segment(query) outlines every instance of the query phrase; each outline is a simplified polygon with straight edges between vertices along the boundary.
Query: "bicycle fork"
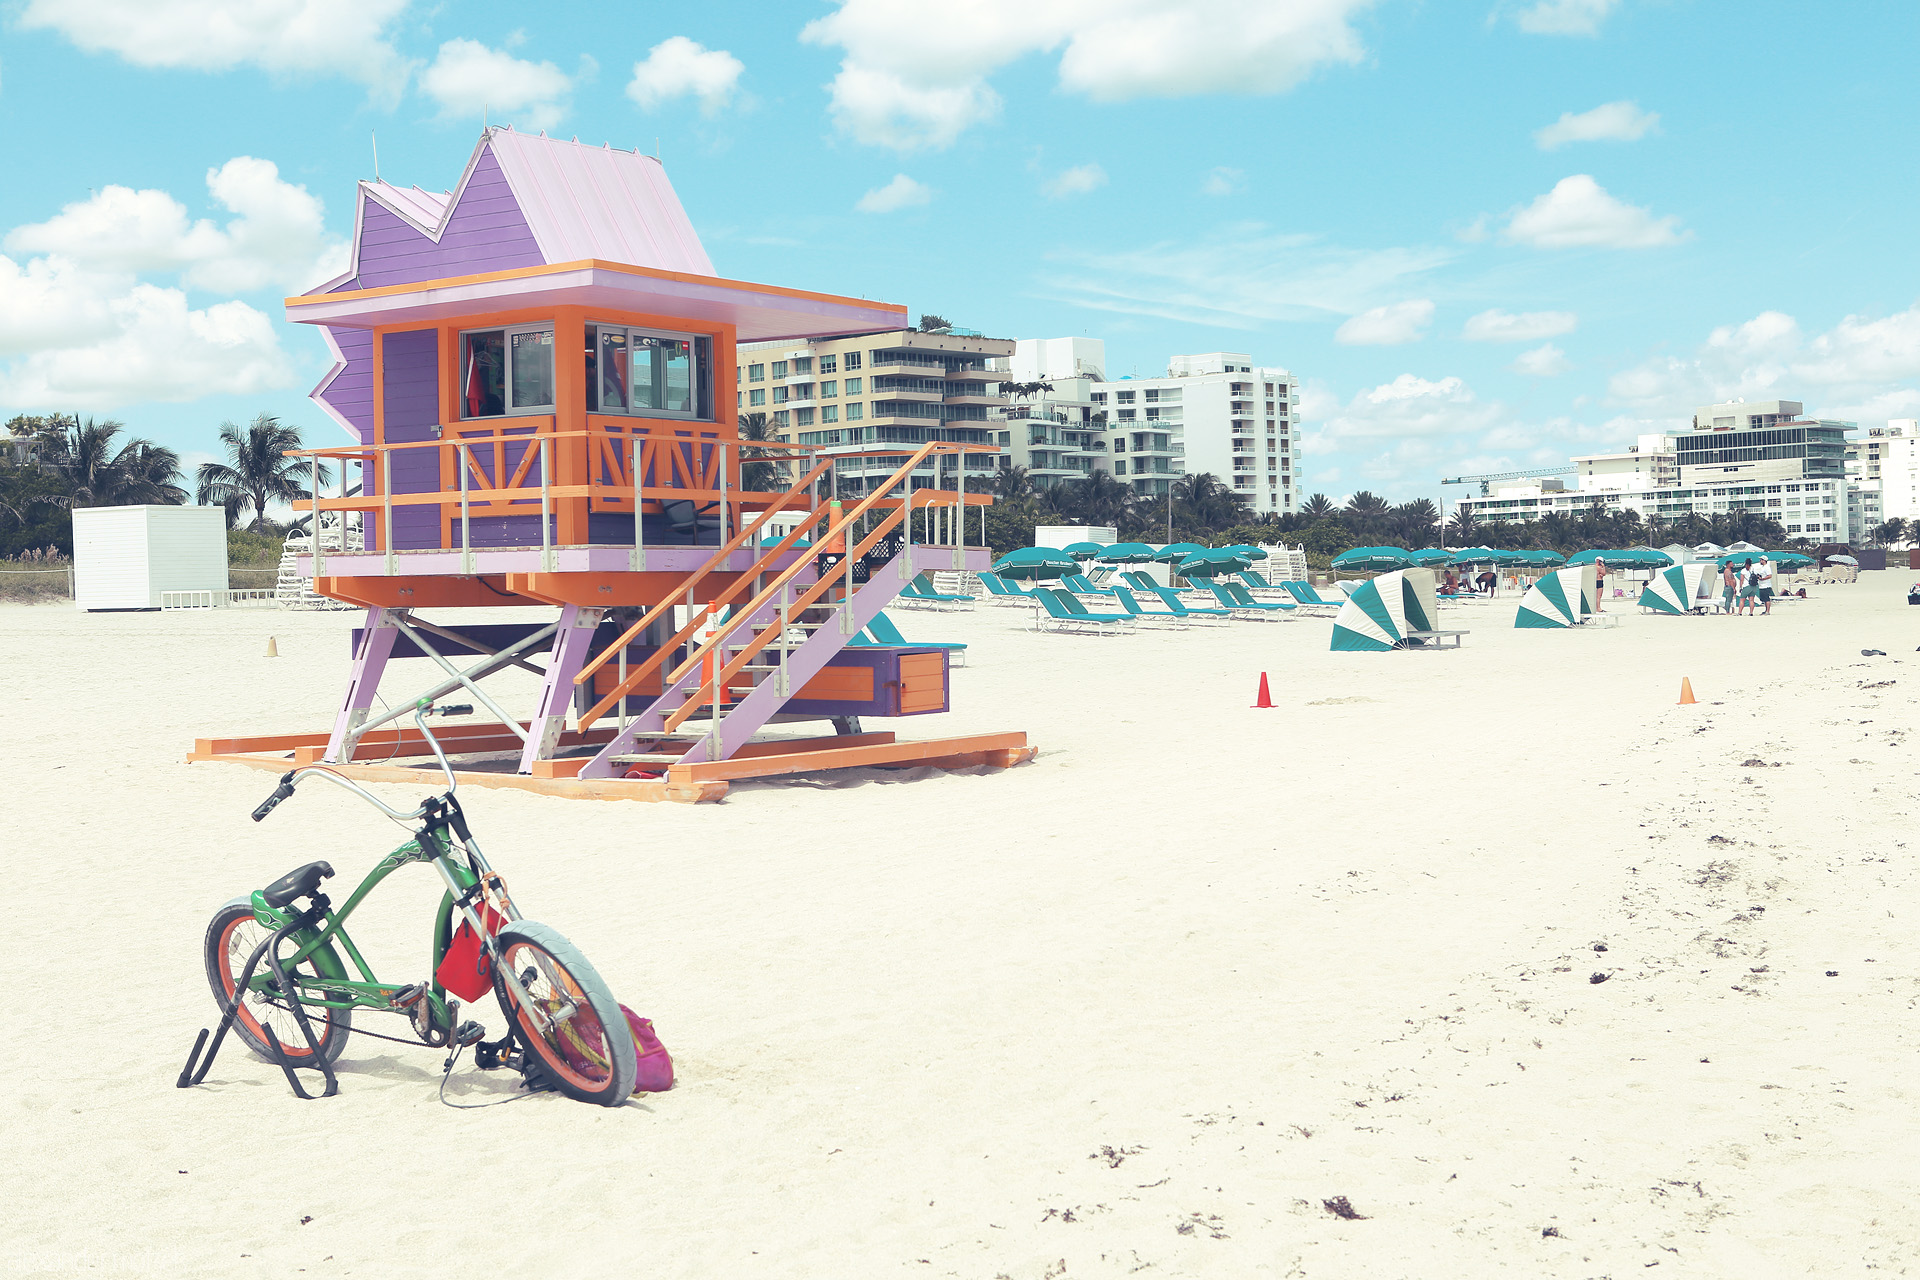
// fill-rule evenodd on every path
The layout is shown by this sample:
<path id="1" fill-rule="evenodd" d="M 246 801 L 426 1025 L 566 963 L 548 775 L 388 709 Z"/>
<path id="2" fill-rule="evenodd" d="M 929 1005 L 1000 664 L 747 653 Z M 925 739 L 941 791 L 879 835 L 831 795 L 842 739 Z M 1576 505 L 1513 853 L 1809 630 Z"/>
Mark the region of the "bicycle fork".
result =
<path id="1" fill-rule="evenodd" d="M 290 934 L 310 923 L 318 907 L 290 920 L 255 948 L 227 1003 L 216 1033 L 208 1047 L 208 1030 L 201 1028 L 184 1069 L 175 1082 L 178 1088 L 194 1087 L 203 1081 L 238 1014 L 239 1007 L 248 991 L 255 971 L 264 955 L 279 991 L 288 1002 L 314 1061 L 326 1081 L 322 1097 L 334 1097 L 338 1091 L 336 1075 L 321 1051 L 296 988 L 278 959 L 278 944 Z M 260 1023 L 274 1062 L 281 1067 L 295 1096 L 303 1100 L 313 1100 L 297 1078 L 295 1068 L 270 1024 Z M 199 1056 L 204 1045 L 208 1048 L 204 1060 Z"/>

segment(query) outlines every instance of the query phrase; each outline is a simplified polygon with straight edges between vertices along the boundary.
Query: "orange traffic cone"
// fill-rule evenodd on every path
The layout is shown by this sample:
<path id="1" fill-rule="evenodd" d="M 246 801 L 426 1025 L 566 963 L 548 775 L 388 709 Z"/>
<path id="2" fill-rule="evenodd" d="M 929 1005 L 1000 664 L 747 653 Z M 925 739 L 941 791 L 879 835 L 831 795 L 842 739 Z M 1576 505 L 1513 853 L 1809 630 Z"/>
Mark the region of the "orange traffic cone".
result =
<path id="1" fill-rule="evenodd" d="M 1691 688 L 1690 679 L 1683 677 L 1681 693 L 1678 705 L 1693 705 L 1698 702 Z"/>
<path id="2" fill-rule="evenodd" d="M 1261 672 L 1257 700 L 1253 705 L 1254 709 L 1270 708 L 1274 705 L 1270 697 L 1267 673 Z"/>

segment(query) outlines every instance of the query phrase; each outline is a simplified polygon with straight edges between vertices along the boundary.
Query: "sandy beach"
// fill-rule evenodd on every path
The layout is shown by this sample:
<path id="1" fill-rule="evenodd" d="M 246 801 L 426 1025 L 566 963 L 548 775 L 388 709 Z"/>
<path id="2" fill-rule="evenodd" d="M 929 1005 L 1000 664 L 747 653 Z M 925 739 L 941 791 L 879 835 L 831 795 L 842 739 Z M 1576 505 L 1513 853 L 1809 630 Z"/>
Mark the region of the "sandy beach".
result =
<path id="1" fill-rule="evenodd" d="M 230 765 L 182 763 L 195 735 L 324 728 L 346 677 L 349 613 L 82 614 L 52 605 L 0 607 L 9 933 L 41 969 L 4 1024 L 5 1274 L 20 1276 L 552 1276 L 1353 1277 L 1849 1276 L 1920 1271 L 1914 1014 L 1920 996 L 1910 771 L 1920 619 L 1896 570 L 1749 618 L 1624 616 L 1618 628 L 1579 633 L 1512 629 L 1514 597 L 1445 615 L 1473 632 L 1460 652 L 1328 653 L 1326 619 L 1108 638 L 1034 635 L 1017 609 L 893 616 L 910 638 L 969 641 L 950 716 L 893 724 L 905 737 L 1023 728 L 1041 754 L 1006 773 L 875 772 L 738 784 L 722 805 L 597 803 L 463 789 L 478 836 L 528 914 L 565 932 L 673 1050 L 678 1086 L 609 1111 L 546 1095 L 492 1110 L 453 1111 L 437 1100 L 442 1053 L 354 1038 L 333 1100 L 297 1102 L 273 1068 L 230 1045 L 201 1089 L 172 1087 L 195 1031 L 215 1020 L 200 948 L 213 909 L 312 858 L 332 861 L 343 894 L 402 833 L 345 793 L 310 786 L 259 827 L 247 819 L 271 776 Z M 383 977 L 421 978 L 437 882 L 409 867 L 363 908 L 354 933 Z M 460 1070 L 447 1094 L 466 1103 L 505 1095 L 509 1079 Z M 1262 670 L 1278 706 L 1249 709 Z"/>

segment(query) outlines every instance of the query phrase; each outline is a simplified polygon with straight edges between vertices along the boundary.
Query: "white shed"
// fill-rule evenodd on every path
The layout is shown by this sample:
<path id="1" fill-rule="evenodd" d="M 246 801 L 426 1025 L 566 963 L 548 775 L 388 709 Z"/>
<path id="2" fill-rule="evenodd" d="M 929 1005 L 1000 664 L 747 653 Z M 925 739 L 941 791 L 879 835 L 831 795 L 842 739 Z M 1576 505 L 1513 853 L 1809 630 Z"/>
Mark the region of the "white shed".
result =
<path id="1" fill-rule="evenodd" d="M 151 505 L 112 507 L 78 507 L 72 510 L 76 607 L 84 611 L 159 609 L 162 592 L 201 591 L 214 593 L 210 603 L 224 603 L 228 574 L 225 512 L 221 507 Z"/>

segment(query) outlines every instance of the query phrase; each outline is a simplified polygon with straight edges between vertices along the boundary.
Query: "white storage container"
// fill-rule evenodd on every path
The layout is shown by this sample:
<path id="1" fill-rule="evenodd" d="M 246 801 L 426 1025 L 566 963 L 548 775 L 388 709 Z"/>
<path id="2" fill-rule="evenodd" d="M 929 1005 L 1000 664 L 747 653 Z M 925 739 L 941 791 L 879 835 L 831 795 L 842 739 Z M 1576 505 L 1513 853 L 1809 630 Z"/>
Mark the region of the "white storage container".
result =
<path id="1" fill-rule="evenodd" d="M 79 507 L 72 510 L 76 607 L 85 611 L 159 609 L 163 592 L 184 591 L 212 592 L 214 603 L 225 603 L 228 580 L 226 524 L 223 507 L 155 506 Z"/>

